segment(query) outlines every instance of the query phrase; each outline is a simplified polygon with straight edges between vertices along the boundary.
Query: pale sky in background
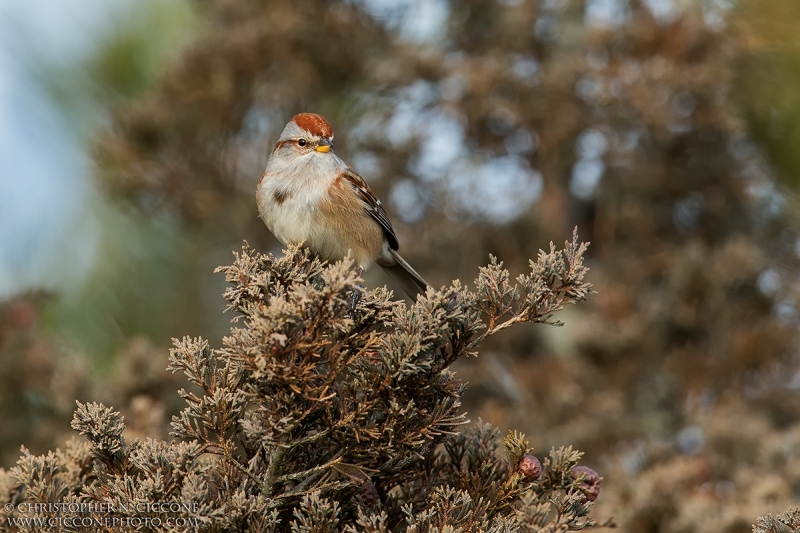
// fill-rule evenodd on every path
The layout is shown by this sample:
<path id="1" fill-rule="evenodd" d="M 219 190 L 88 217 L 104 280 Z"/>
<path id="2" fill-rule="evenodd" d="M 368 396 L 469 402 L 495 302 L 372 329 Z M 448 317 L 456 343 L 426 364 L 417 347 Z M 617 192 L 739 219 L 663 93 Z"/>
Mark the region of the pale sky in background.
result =
<path id="1" fill-rule="evenodd" d="M 83 140 L 87 124 L 72 124 L 40 80 L 40 73 L 46 69 L 60 69 L 79 63 L 90 56 L 101 39 L 102 32 L 110 27 L 111 16 L 127 5 L 128 0 L 0 0 L 0 171 L 0 298 L 34 287 L 63 289 L 82 278 L 91 264 L 99 231 L 87 210 L 92 190 Z M 88 100 L 83 105 L 92 106 Z"/>

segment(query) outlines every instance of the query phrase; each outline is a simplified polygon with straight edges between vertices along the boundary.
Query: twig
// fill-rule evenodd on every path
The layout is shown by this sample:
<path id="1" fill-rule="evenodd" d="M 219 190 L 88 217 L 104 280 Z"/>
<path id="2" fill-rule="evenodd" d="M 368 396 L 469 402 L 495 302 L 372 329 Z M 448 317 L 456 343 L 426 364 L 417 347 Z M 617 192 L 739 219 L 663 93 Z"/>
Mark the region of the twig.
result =
<path id="1" fill-rule="evenodd" d="M 333 459 L 324 464 L 299 472 L 284 475 L 277 478 L 276 481 L 281 482 L 302 478 L 320 471 L 322 471 L 332 466 L 341 462 L 343 453 L 342 450 L 336 454 Z"/>

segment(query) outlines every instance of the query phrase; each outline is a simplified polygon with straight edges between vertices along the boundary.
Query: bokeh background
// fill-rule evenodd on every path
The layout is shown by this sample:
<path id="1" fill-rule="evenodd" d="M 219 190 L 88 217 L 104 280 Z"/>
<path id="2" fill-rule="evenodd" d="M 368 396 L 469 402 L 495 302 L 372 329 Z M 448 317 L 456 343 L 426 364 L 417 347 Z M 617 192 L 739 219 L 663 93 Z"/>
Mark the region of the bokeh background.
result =
<path id="1" fill-rule="evenodd" d="M 800 501 L 800 310 L 798 306 L 800 247 L 800 4 L 794 0 L 316 0 L 301 2 L 253 0 L 0 0 L 0 466 L 12 467 L 23 444 L 37 454 L 64 444 L 75 400 L 102 400 L 124 411 L 131 435 L 167 438 L 169 415 L 181 407 L 176 392 L 184 380 L 164 372 L 171 337 L 202 335 L 218 346 L 230 323 L 222 313 L 224 280 L 214 273 L 245 240 L 261 251 L 279 253 L 281 248 L 258 219 L 253 195 L 272 145 L 286 121 L 298 111 L 320 112 L 335 126 L 337 152 L 360 171 L 387 206 L 406 258 L 434 285 L 473 279 L 492 253 L 516 275 L 551 241 L 563 244 L 575 226 L 591 244 L 588 260 L 597 295 L 563 313 L 564 327 L 519 327 L 485 344 L 479 358 L 460 362 L 455 370 L 471 384 L 465 401 L 470 418 L 524 431 L 538 451 L 573 444 L 606 479 L 596 509 L 599 518 L 614 516 L 625 532 L 746 532 L 759 514 L 781 512 Z M 369 271 L 367 285 L 393 285 L 378 271 Z"/>

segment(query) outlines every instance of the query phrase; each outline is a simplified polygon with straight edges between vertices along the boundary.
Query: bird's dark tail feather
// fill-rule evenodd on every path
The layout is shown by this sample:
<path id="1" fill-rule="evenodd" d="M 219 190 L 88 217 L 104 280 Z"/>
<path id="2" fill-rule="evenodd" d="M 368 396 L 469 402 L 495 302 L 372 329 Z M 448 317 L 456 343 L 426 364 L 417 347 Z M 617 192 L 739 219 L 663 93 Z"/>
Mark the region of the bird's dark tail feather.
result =
<path id="1" fill-rule="evenodd" d="M 396 265 L 389 266 L 381 265 L 384 270 L 394 279 L 411 299 L 415 300 L 418 295 L 424 293 L 430 285 L 394 250 L 389 250 L 396 262 Z"/>

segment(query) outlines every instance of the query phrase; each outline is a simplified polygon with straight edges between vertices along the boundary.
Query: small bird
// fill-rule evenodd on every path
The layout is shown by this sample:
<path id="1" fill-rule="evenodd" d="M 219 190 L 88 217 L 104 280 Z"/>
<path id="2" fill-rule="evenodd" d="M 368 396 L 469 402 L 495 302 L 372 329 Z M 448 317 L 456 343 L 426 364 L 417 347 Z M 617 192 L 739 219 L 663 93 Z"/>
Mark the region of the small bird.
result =
<path id="1" fill-rule="evenodd" d="M 285 127 L 271 154 L 256 193 L 258 208 L 261 219 L 281 243 L 300 242 L 324 260 L 340 260 L 350 252 L 359 266 L 359 274 L 374 262 L 383 268 L 413 300 L 430 286 L 398 253 L 398 240 L 384 208 L 364 180 L 332 151 L 334 133 L 328 121 L 320 115 L 312 113 L 301 113 L 293 117 Z"/>

